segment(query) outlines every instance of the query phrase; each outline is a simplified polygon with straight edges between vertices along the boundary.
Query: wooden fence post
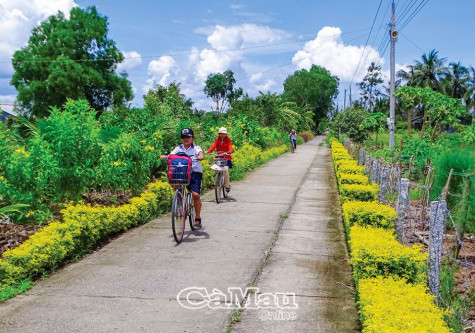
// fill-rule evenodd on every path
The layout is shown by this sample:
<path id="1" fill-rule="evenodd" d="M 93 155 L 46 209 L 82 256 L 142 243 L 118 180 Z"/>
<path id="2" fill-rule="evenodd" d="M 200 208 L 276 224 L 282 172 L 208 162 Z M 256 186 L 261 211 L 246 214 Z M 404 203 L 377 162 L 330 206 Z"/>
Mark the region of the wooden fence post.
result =
<path id="1" fill-rule="evenodd" d="M 429 251 L 429 264 L 428 281 L 430 292 L 433 295 L 438 299 L 440 298 L 440 294 L 439 290 L 440 284 L 440 268 L 442 252 L 442 248 L 443 236 L 445 227 L 446 213 L 447 208 L 445 200 L 431 202 L 430 219 Z"/>
<path id="2" fill-rule="evenodd" d="M 396 209 L 398 216 L 396 227 L 397 238 L 399 242 L 403 243 L 404 237 L 403 238 L 404 228 L 404 223 L 406 212 L 408 208 L 409 202 L 409 179 L 401 178 L 399 185 L 398 192 L 397 209 Z"/>

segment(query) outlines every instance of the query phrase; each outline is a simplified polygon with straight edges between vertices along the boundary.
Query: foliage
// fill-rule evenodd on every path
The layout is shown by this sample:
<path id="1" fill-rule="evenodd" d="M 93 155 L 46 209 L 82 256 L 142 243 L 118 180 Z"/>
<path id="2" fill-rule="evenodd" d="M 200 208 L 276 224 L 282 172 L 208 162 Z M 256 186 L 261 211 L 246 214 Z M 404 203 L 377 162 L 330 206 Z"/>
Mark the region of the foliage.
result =
<path id="1" fill-rule="evenodd" d="M 27 46 L 14 53 L 12 62 L 15 72 L 12 77 L 11 83 L 18 91 L 17 98 L 22 108 L 32 115 L 39 117 L 48 116 L 49 106 L 59 107 L 65 103 L 67 98 L 88 100 L 91 106 L 100 112 L 112 105 L 119 105 L 133 98 L 131 84 L 127 79 L 127 74 L 116 75 L 117 64 L 123 61 L 123 55 L 117 48 L 114 41 L 108 38 L 107 18 L 100 15 L 94 6 L 84 10 L 77 7 L 71 9 L 69 20 L 60 12 L 56 15 L 50 17 L 33 30 Z"/>
<path id="2" fill-rule="evenodd" d="M 233 101 L 239 99 L 243 94 L 242 88 L 235 89 L 234 86 L 236 82 L 233 71 L 229 70 L 229 69 L 222 73 L 209 74 L 205 82 L 204 93 L 213 100 L 216 104 L 216 111 L 219 113 L 223 112 Z"/>
<path id="3" fill-rule="evenodd" d="M 339 79 L 331 74 L 329 71 L 322 67 L 316 65 L 312 65 L 310 70 L 302 69 L 287 77 L 284 83 L 284 92 L 283 96 L 285 100 L 296 103 L 297 106 L 303 109 L 309 108 L 313 114 L 313 121 L 318 125 L 321 119 L 326 117 L 332 105 L 333 99 L 337 96 L 338 90 Z"/>
<path id="4" fill-rule="evenodd" d="M 434 303 L 434 296 L 427 293 L 425 285 L 413 285 L 407 282 L 403 279 L 395 279 L 391 278 L 377 277 L 378 278 L 363 279 L 359 281 L 358 287 L 359 299 L 358 304 L 364 333 L 389 332 L 416 332 L 439 333 L 449 333 L 450 331 L 442 319 L 443 315 L 443 311 L 436 307 Z"/>
<path id="5" fill-rule="evenodd" d="M 376 202 L 370 202 L 350 201 L 344 203 L 342 206 L 343 216 L 345 224 L 349 227 L 354 225 L 380 227 L 378 228 L 391 229 L 394 227 L 394 219 L 398 218 L 395 209 L 388 205 L 380 204 Z"/>
<path id="6" fill-rule="evenodd" d="M 373 201 L 377 200 L 377 194 L 379 190 L 379 186 L 376 184 L 369 185 L 351 184 L 342 184 L 340 187 L 340 199 L 342 203 L 349 201 Z"/>
<path id="7" fill-rule="evenodd" d="M 331 126 L 334 133 L 339 133 L 346 134 L 353 141 L 357 143 L 361 143 L 368 139 L 369 132 L 365 126 L 365 120 L 369 117 L 369 113 L 363 109 L 357 108 L 348 108 L 342 112 L 337 114 Z"/>
<path id="8" fill-rule="evenodd" d="M 431 199 L 434 200 L 440 196 L 449 176 L 450 170 L 454 171 L 450 183 L 447 199 L 448 210 L 451 210 L 457 224 L 460 228 L 462 233 L 466 231 L 475 232 L 475 148 L 454 148 L 443 151 L 434 158 L 433 164 L 437 171 L 435 177 L 433 187 L 431 191 Z M 467 193 L 463 193 L 465 185 Z"/>
<path id="9" fill-rule="evenodd" d="M 133 198 L 130 203 L 119 207 L 94 207 L 82 205 L 70 206 L 63 211 L 64 222 L 53 222 L 32 236 L 18 247 L 4 252 L 3 258 L 0 262 L 0 292 L 16 285 L 26 278 L 38 276 L 51 269 L 56 267 L 75 254 L 81 254 L 97 245 L 98 241 L 113 233 L 123 231 L 140 223 L 148 222 L 149 218 L 169 209 L 173 194 L 173 190 L 168 184 L 156 182 L 149 185 L 148 190 L 138 197 Z"/>
<path id="10" fill-rule="evenodd" d="M 350 226 L 349 239 L 348 243 L 351 253 L 350 263 L 353 268 L 353 275 L 356 282 L 363 278 L 382 276 L 392 276 L 396 278 L 404 278 L 413 283 L 420 283 L 425 284 L 427 278 L 424 272 L 426 262 L 428 254 L 422 252 L 422 246 L 409 247 L 398 242 L 395 237 L 393 230 L 385 230 L 381 228 L 356 225 Z"/>
<path id="11" fill-rule="evenodd" d="M 381 66 L 376 66 L 373 61 L 368 68 L 367 73 L 364 78 L 362 82 L 358 83 L 362 97 L 365 106 L 368 105 L 368 108 L 371 112 L 374 108 L 375 100 L 381 95 L 381 91 L 377 88 L 379 84 L 383 83 L 382 75 L 381 70 Z"/>

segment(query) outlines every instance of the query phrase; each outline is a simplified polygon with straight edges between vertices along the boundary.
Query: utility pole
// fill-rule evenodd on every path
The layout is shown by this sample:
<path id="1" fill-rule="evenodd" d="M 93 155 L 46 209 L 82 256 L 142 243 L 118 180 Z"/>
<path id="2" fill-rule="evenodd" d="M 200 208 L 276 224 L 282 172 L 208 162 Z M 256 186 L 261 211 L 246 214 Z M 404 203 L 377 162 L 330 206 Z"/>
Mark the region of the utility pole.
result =
<path id="1" fill-rule="evenodd" d="M 395 101 L 394 97 L 395 83 L 395 43 L 397 39 L 398 33 L 395 29 L 395 5 L 394 0 L 392 0 L 392 13 L 390 33 L 390 87 L 390 116 L 388 124 L 389 134 L 389 148 L 393 150 L 395 143 Z"/>
<path id="2" fill-rule="evenodd" d="M 350 84 L 349 91 L 349 106 L 351 109 L 352 105 L 352 99 L 351 90 L 351 86 Z"/>
<path id="3" fill-rule="evenodd" d="M 346 94 L 347 90 L 345 88 L 344 93 L 344 106 L 343 110 L 347 109 L 346 108 Z"/>

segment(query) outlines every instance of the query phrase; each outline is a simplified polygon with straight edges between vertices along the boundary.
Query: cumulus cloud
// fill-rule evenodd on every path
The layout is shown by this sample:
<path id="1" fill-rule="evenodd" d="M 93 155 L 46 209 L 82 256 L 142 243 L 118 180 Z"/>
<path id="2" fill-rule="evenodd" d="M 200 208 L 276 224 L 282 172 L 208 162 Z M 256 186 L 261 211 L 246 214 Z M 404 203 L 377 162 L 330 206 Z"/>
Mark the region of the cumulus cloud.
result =
<path id="1" fill-rule="evenodd" d="M 138 52 L 134 51 L 129 52 L 125 51 L 122 51 L 122 52 L 124 56 L 124 61 L 117 66 L 117 72 L 128 71 L 134 70 L 135 69 L 141 66 L 142 62 L 142 60 L 141 56 Z"/>
<path id="2" fill-rule="evenodd" d="M 72 0 L 2 0 L 0 3 L 0 30 L 2 34 L 0 45 L 0 77 L 11 77 L 13 70 L 11 63 L 11 59 L 15 51 L 25 46 L 28 41 L 32 29 L 48 17 L 55 14 L 60 10 L 67 16 L 72 8 L 78 5 Z M 1 91 L 9 90 L 11 88 L 0 86 Z"/>
<path id="3" fill-rule="evenodd" d="M 318 33 L 315 39 L 306 43 L 303 48 L 294 55 L 292 62 L 299 68 L 309 69 L 312 64 L 319 65 L 329 70 L 332 75 L 336 75 L 343 81 L 352 81 L 357 82 L 362 80 L 371 62 L 383 64 L 384 61 L 376 50 L 369 46 L 364 49 L 364 45 L 360 46 L 345 45 L 342 40 L 340 28 L 332 27 L 324 27 Z M 355 76 L 355 68 L 360 68 Z"/>
<path id="4" fill-rule="evenodd" d="M 143 88 L 143 92 L 146 93 L 152 88 L 155 83 L 159 84 L 163 86 L 167 85 L 173 81 L 172 75 L 176 74 L 177 68 L 178 70 L 175 60 L 170 56 L 162 56 L 157 60 L 153 60 L 149 63 L 148 68 L 148 74 L 150 77 L 147 81 Z"/>
<path id="5" fill-rule="evenodd" d="M 196 107 L 210 108 L 204 100 L 203 90 L 207 76 L 213 73 L 221 73 L 228 69 L 233 70 L 236 78 L 236 72 L 246 73 L 245 66 L 247 48 L 255 46 L 277 43 L 287 39 L 290 35 L 284 31 L 266 26 L 253 24 L 243 24 L 235 26 L 224 26 L 220 25 L 196 28 L 194 33 L 205 35 L 209 45 L 201 49 L 192 47 L 187 59 L 181 63 L 171 63 L 171 57 L 165 57 L 168 61 L 163 60 L 159 63 L 149 64 L 149 78 L 143 88 L 145 93 L 152 86 L 154 81 L 168 83 L 174 80 L 181 83 L 181 92 L 193 99 Z M 249 90 L 255 92 L 260 90 L 267 91 L 276 85 L 274 80 L 263 78 L 261 73 L 253 78 Z M 259 73 L 258 70 L 251 73 Z M 257 52 L 252 48 L 251 51 Z"/>

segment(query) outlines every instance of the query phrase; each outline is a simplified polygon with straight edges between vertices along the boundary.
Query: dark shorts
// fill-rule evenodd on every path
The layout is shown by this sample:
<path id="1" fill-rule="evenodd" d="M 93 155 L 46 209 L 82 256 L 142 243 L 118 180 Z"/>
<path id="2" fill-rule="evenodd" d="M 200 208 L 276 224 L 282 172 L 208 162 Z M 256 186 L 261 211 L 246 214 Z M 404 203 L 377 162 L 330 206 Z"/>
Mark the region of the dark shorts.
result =
<path id="1" fill-rule="evenodd" d="M 193 172 L 192 171 L 191 176 L 190 184 L 187 186 L 188 190 L 190 190 L 199 194 L 201 193 L 202 173 L 198 172 Z"/>
<path id="2" fill-rule="evenodd" d="M 231 160 L 227 160 L 227 165 L 229 168 L 230 170 L 233 166 L 232 161 Z"/>

